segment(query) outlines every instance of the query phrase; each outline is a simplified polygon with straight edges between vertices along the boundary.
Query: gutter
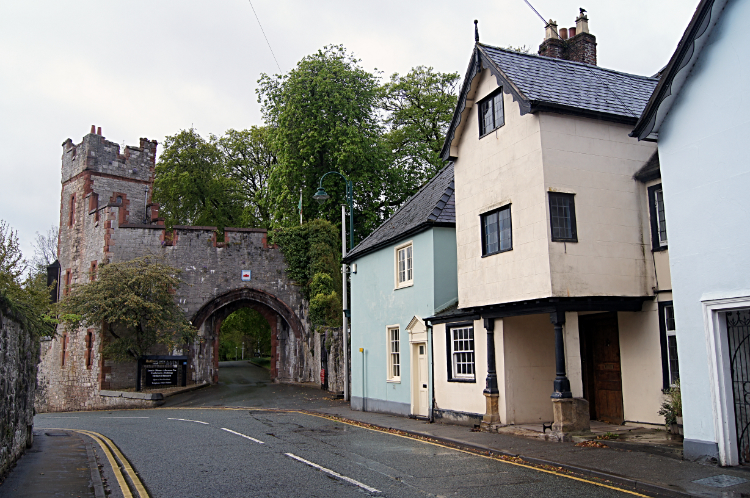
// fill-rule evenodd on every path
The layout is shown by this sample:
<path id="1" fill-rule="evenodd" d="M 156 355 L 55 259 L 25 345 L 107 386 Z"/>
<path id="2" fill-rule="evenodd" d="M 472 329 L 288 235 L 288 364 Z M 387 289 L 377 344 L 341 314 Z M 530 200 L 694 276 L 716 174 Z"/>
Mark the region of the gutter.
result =
<path id="1" fill-rule="evenodd" d="M 436 222 L 428 221 L 418 225 L 407 231 L 399 233 L 397 236 L 387 239 L 365 249 L 357 251 L 352 251 L 342 260 L 346 265 L 365 255 L 369 254 L 394 243 L 431 228 L 438 228 L 442 227 L 449 228 L 456 228 L 456 223 Z"/>

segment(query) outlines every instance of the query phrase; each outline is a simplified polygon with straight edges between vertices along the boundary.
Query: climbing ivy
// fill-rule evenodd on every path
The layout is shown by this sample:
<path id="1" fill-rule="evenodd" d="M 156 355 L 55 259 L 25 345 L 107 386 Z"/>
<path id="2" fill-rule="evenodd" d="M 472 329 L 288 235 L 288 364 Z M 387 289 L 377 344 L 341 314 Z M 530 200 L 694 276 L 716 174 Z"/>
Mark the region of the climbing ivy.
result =
<path id="1" fill-rule="evenodd" d="M 341 291 L 342 287 L 340 267 L 341 263 L 339 229 L 326 220 L 317 219 L 295 226 L 276 229 L 270 233 L 271 243 L 278 244 L 287 262 L 289 276 L 301 286 L 305 298 L 309 300 L 311 321 L 316 325 L 340 326 L 342 314 Z"/>

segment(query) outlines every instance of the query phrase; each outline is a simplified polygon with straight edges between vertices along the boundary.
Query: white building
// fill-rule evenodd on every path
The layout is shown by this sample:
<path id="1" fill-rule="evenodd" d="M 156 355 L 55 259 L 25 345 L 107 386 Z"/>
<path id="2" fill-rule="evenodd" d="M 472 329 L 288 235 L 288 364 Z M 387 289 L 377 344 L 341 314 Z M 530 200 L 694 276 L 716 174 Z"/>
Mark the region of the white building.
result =
<path id="1" fill-rule="evenodd" d="M 747 22 L 750 17 L 750 2 L 737 0 L 702 0 L 658 84 L 632 135 L 643 140 L 658 141 L 668 229 L 678 351 L 681 364 L 681 381 L 685 437 L 684 453 L 687 458 L 718 458 L 723 466 L 750 462 L 750 346 L 746 339 L 750 338 L 750 217 L 750 160 L 747 153 L 747 141 L 750 134 L 750 56 L 746 47 Z"/>

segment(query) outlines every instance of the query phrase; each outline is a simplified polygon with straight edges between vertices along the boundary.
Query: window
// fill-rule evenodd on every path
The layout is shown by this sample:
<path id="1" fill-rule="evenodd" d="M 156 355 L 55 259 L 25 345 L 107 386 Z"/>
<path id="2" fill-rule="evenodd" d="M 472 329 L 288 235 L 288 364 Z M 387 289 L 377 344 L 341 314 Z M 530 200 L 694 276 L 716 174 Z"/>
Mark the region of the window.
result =
<path id="1" fill-rule="evenodd" d="M 503 94 L 501 88 L 490 96 L 479 102 L 479 132 L 480 138 L 500 127 L 504 125 Z"/>
<path id="2" fill-rule="evenodd" d="M 660 336 L 662 360 L 663 388 L 667 389 L 675 384 L 679 379 L 679 365 L 676 336 L 676 331 L 674 309 L 672 302 L 665 302 L 659 303 L 660 329 Z"/>
<path id="3" fill-rule="evenodd" d="M 68 336 L 67 334 L 63 334 L 61 341 L 61 366 L 64 367 L 65 365 L 67 352 L 68 340 Z"/>
<path id="4" fill-rule="evenodd" d="M 512 246 L 511 219 L 510 204 L 501 208 L 481 215 L 482 245 L 482 255 L 486 256 L 511 250 Z"/>
<path id="5" fill-rule="evenodd" d="M 387 379 L 390 381 L 400 381 L 400 349 L 399 326 L 387 327 L 388 358 L 388 372 Z"/>
<path id="6" fill-rule="evenodd" d="M 552 241 L 577 242 L 577 231 L 575 213 L 574 194 L 551 192 L 549 194 L 550 218 L 552 237 Z"/>
<path id="7" fill-rule="evenodd" d="M 86 347 L 85 360 L 86 368 L 90 370 L 92 366 L 93 360 L 93 331 L 89 330 L 86 336 Z"/>
<path id="8" fill-rule="evenodd" d="M 449 370 L 449 381 L 464 381 L 475 382 L 475 376 L 474 330 L 472 325 L 465 325 L 463 326 L 456 326 L 448 328 L 448 345 L 450 362 L 448 366 Z"/>
<path id="9" fill-rule="evenodd" d="M 396 288 L 399 288 L 413 285 L 413 246 L 411 242 L 396 248 Z"/>
<path id="10" fill-rule="evenodd" d="M 72 276 L 71 269 L 66 269 L 65 279 L 63 293 L 64 296 L 66 296 L 70 293 L 72 281 Z"/>
<path id="11" fill-rule="evenodd" d="M 665 211 L 662 186 L 659 184 L 648 188 L 649 207 L 652 238 L 652 249 L 656 251 L 667 249 L 667 237 Z"/>
<path id="12" fill-rule="evenodd" d="M 70 199 L 69 216 L 69 226 L 73 226 L 75 223 L 76 198 L 76 194 L 72 194 Z"/>

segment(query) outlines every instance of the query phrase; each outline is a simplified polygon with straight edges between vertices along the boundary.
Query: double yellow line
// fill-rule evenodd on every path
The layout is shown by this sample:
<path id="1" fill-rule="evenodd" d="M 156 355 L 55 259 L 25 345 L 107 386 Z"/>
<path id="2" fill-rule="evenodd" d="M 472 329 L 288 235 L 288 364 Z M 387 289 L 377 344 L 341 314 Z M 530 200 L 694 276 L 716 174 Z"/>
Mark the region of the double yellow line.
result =
<path id="1" fill-rule="evenodd" d="M 138 476 L 128 461 L 113 442 L 108 438 L 98 433 L 86 430 L 64 429 L 57 429 L 74 432 L 91 437 L 99 446 L 106 457 L 113 471 L 124 498 L 150 498 L 148 492 Z M 123 470 L 129 479 L 134 489 L 134 494 L 125 477 Z"/>

